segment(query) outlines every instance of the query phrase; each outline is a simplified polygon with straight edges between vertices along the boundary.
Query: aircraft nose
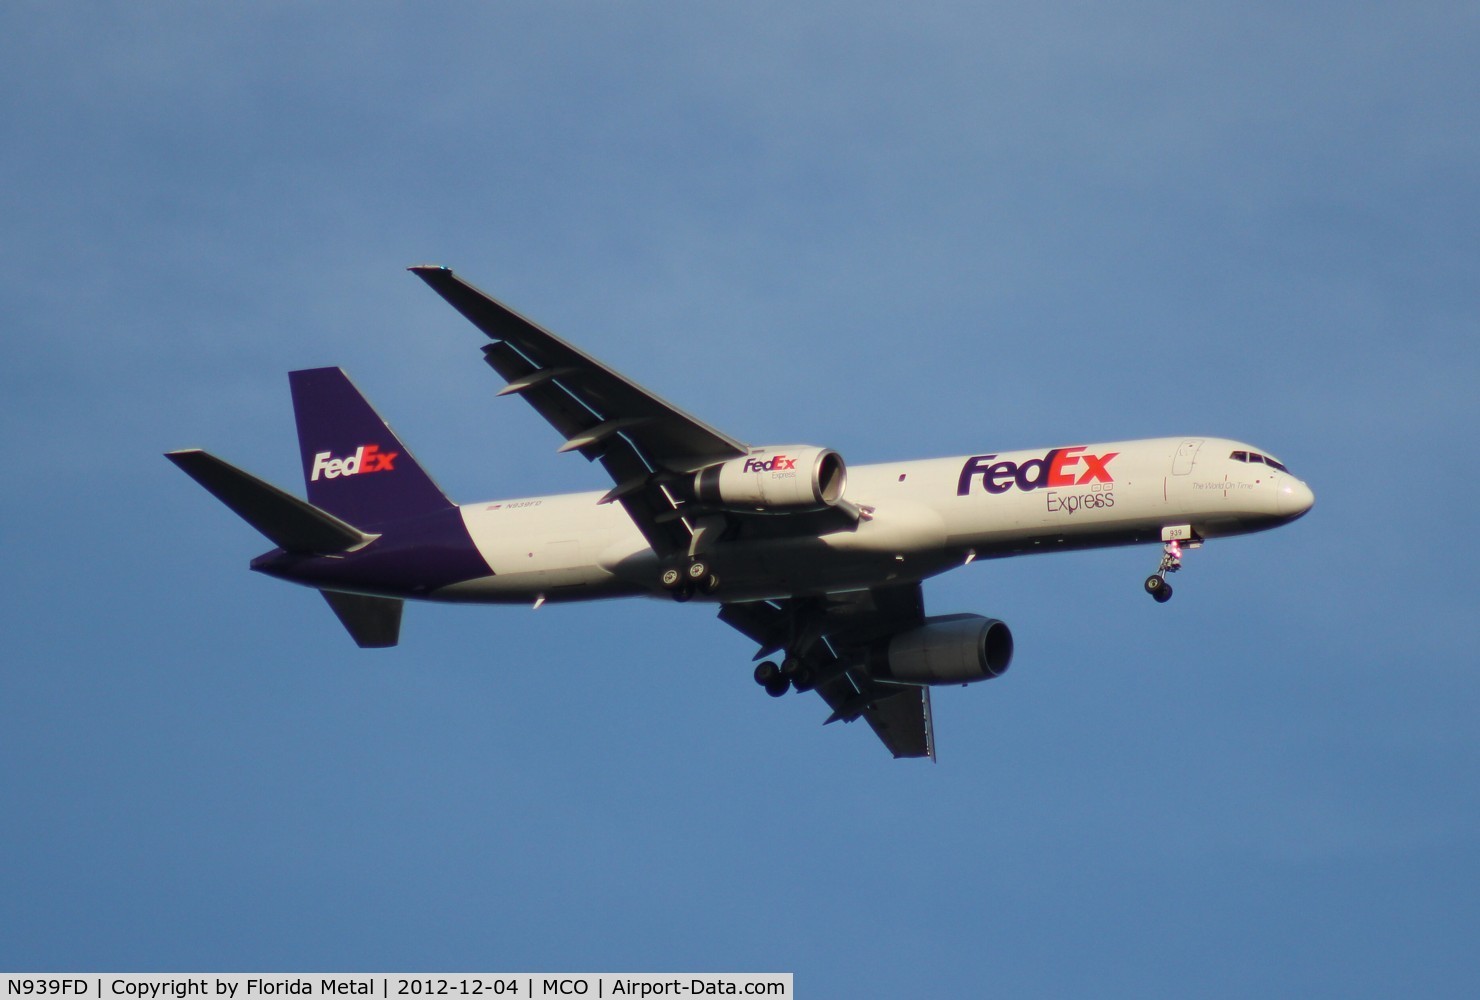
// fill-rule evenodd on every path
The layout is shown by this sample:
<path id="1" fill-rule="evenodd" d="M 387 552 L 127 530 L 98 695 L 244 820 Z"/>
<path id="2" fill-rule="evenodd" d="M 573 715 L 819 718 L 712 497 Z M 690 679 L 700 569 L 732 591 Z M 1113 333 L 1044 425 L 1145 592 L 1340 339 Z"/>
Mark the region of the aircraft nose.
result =
<path id="1" fill-rule="evenodd" d="M 1314 505 L 1314 495 L 1312 490 L 1302 481 L 1292 476 L 1285 476 L 1278 488 L 1278 508 L 1280 513 L 1293 519 L 1305 514 Z"/>

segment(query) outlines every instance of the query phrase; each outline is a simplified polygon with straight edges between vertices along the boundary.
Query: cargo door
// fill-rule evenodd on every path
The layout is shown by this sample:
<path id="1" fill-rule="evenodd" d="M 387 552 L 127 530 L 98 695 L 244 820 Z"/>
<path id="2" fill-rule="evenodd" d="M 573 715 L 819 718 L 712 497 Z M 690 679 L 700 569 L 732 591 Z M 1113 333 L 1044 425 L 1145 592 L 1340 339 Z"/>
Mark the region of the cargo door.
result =
<path id="1" fill-rule="evenodd" d="M 1204 443 L 1204 439 L 1191 439 L 1182 441 L 1176 451 L 1173 459 L 1172 474 L 1176 476 L 1185 476 L 1191 472 L 1195 464 L 1195 460 L 1199 450 Z"/>

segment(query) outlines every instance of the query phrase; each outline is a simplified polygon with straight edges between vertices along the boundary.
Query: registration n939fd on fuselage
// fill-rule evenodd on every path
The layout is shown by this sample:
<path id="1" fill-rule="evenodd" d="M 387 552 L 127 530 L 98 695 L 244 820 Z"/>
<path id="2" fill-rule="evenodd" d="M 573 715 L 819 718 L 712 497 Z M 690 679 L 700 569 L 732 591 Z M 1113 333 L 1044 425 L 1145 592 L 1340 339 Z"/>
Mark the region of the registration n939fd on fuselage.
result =
<path id="1" fill-rule="evenodd" d="M 363 647 L 394 646 L 405 600 L 532 605 L 631 596 L 718 604 L 720 619 L 758 643 L 754 678 L 772 696 L 815 690 L 829 707 L 827 722 L 865 720 L 895 757 L 935 757 L 929 689 L 996 678 L 1012 662 L 1013 638 L 1006 623 L 977 614 L 926 615 L 920 581 L 973 561 L 1025 554 L 1143 543 L 1160 546 L 1160 560 L 1143 585 L 1153 599 L 1166 602 L 1185 551 L 1211 539 L 1269 529 L 1301 517 L 1314 503 L 1311 489 L 1265 450 L 1231 439 L 1189 436 L 1086 444 L 852 466 L 836 451 L 812 444 L 752 446 L 711 427 L 477 290 L 444 267 L 420 266 L 409 269 L 488 336 L 484 360 L 505 381 L 497 394 L 523 398 L 562 435 L 559 452 L 577 452 L 606 469 L 610 486 L 593 492 L 453 504 L 338 367 L 289 373 L 307 498 L 281 490 L 197 448 L 170 452 L 168 458 L 274 543 L 250 568 L 319 590 L 354 640 Z"/>

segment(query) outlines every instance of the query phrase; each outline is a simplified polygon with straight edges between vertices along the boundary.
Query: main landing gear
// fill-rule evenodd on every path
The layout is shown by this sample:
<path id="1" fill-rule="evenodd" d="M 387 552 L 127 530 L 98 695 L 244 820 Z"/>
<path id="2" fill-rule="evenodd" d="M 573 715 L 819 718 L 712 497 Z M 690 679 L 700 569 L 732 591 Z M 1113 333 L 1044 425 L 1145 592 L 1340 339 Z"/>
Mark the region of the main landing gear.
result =
<path id="1" fill-rule="evenodd" d="M 690 600 L 695 593 L 711 594 L 715 592 L 720 581 L 703 560 L 696 559 L 683 566 L 670 566 L 663 571 L 660 579 L 662 586 L 679 602 Z"/>
<path id="2" fill-rule="evenodd" d="M 1164 603 L 1171 599 L 1173 591 L 1171 585 L 1166 579 L 1167 574 L 1179 571 L 1181 567 L 1182 548 L 1179 540 L 1173 539 L 1165 543 L 1163 556 L 1158 570 L 1144 581 L 1144 589 L 1159 603 Z"/>
<path id="3" fill-rule="evenodd" d="M 754 670 L 754 679 L 773 697 L 780 697 L 794 687 L 798 692 L 810 690 L 813 685 L 812 671 L 797 657 L 789 656 L 784 659 L 779 667 L 774 661 L 766 661 L 759 664 Z"/>

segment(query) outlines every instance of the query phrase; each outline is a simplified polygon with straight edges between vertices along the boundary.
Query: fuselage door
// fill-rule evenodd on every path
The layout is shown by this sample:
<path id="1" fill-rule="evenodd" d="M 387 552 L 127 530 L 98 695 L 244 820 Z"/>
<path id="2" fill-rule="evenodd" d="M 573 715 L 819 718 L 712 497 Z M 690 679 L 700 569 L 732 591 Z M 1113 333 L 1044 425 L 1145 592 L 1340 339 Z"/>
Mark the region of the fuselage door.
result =
<path id="1" fill-rule="evenodd" d="M 1190 474 L 1194 465 L 1197 454 L 1205 439 L 1191 439 L 1183 441 L 1178 447 L 1173 458 L 1172 474 L 1180 476 Z"/>

